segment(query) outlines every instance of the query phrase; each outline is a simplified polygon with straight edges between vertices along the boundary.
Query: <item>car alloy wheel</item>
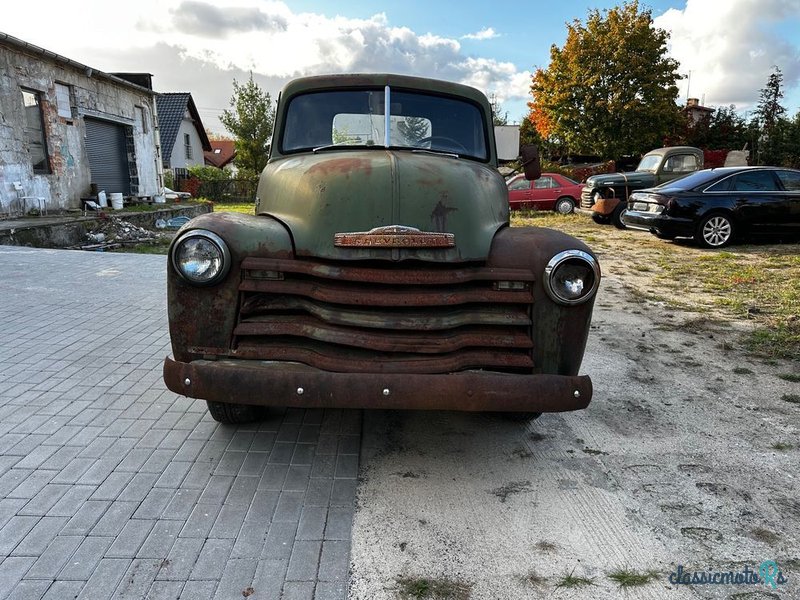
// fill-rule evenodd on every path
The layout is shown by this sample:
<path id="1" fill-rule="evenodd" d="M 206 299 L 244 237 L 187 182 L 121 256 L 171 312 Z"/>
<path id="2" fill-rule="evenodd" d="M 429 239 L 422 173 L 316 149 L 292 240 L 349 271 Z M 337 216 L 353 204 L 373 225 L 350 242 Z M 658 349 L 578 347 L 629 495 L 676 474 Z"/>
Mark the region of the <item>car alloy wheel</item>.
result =
<path id="1" fill-rule="evenodd" d="M 729 243 L 733 234 L 733 225 L 731 219 L 725 215 L 717 214 L 708 217 L 701 222 L 700 229 L 700 241 L 707 246 L 713 248 L 717 248 L 722 247 Z"/>

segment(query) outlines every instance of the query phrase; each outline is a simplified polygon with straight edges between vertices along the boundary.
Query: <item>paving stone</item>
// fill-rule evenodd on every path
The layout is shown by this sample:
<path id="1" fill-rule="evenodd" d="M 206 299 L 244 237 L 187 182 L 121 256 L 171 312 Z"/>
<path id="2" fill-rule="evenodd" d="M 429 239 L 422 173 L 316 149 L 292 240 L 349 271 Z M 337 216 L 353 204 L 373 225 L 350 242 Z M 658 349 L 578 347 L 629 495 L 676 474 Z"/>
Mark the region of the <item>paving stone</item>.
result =
<path id="1" fill-rule="evenodd" d="M 210 538 L 206 539 L 190 576 L 191 580 L 219 579 L 222 575 L 224 568 L 234 544 L 234 540 L 230 539 L 215 539 Z"/>
<path id="2" fill-rule="evenodd" d="M 129 566 L 132 561 L 128 559 L 110 558 L 103 558 L 99 563 L 79 595 L 77 600 L 100 600 L 109 599 L 114 597 L 114 592 L 124 576 Z"/>
<path id="3" fill-rule="evenodd" d="M 155 521 L 151 520 L 132 519 L 125 522 L 105 556 L 111 558 L 132 558 L 136 557 L 139 550 L 146 539 L 154 527 Z"/>
<path id="4" fill-rule="evenodd" d="M 10 593 L 33 563 L 36 559 L 29 557 L 8 557 L 0 563 L 0 597 L 4 597 Z"/>
<path id="5" fill-rule="evenodd" d="M 61 569 L 84 540 L 84 536 L 57 536 L 50 544 L 40 555 L 26 575 L 29 579 L 45 579 L 54 580 Z"/>
<path id="6" fill-rule="evenodd" d="M 40 600 L 52 585 L 52 581 L 22 579 L 5 599 L 6 600 Z"/>
<path id="7" fill-rule="evenodd" d="M 322 541 L 312 541 L 298 540 L 294 543 L 286 576 L 286 581 L 308 581 L 312 582 L 316 580 L 317 572 L 319 566 Z"/>
<path id="8" fill-rule="evenodd" d="M 106 551 L 114 541 L 111 537 L 86 537 L 74 553 L 69 559 L 58 575 L 59 579 L 68 580 L 73 580 L 88 581 Z"/>
<path id="9" fill-rule="evenodd" d="M 67 522 L 69 518 L 65 517 L 46 516 L 42 518 L 36 524 L 24 537 L 11 553 L 12 556 L 32 556 L 37 557 L 42 554 L 55 538 Z"/>

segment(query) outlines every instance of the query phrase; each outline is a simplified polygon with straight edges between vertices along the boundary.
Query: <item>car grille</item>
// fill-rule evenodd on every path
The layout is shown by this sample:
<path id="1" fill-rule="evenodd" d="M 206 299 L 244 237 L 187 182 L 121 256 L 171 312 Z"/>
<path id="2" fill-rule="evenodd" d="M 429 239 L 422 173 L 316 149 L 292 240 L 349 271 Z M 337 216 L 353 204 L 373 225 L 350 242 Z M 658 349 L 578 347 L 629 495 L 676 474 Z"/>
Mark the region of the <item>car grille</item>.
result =
<path id="1" fill-rule="evenodd" d="M 590 209 L 593 205 L 593 200 L 591 196 L 592 190 L 587 187 L 583 187 L 581 194 L 581 208 L 586 209 Z"/>
<path id="2" fill-rule="evenodd" d="M 534 277 L 529 270 L 476 267 L 442 268 L 423 264 L 417 268 L 346 264 L 315 261 L 246 258 L 243 262 L 238 321 L 234 331 L 233 349 L 236 356 L 251 359 L 299 362 L 333 372 L 442 373 L 471 369 L 530 373 L 533 368 L 530 307 L 533 297 L 531 288 Z M 498 282 L 514 282 L 515 289 L 498 289 Z"/>

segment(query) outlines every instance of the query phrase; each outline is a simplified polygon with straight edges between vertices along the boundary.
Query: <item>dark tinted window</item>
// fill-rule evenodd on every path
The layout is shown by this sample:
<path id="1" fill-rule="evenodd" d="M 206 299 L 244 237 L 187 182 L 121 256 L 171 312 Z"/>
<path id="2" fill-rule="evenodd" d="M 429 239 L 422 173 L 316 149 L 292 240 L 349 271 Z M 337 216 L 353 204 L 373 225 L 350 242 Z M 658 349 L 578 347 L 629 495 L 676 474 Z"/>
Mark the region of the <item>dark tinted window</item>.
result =
<path id="1" fill-rule="evenodd" d="M 713 186 L 707 191 L 719 192 L 717 191 L 773 191 L 777 189 L 777 183 L 771 171 L 748 171 L 725 179 Z"/>
<path id="2" fill-rule="evenodd" d="M 795 192 L 800 191 L 800 172 L 790 171 L 777 171 L 776 174 L 783 186 L 785 190 Z"/>

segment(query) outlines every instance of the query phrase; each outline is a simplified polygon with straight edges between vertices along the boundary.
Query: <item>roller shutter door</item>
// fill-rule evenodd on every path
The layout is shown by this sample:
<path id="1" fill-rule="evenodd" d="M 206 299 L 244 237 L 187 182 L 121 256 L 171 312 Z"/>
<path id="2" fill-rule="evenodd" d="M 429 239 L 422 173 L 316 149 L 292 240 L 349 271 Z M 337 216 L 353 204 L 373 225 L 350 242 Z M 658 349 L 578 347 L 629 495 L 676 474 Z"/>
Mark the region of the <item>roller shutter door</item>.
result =
<path id="1" fill-rule="evenodd" d="M 128 170 L 126 144 L 126 138 L 124 126 L 110 122 L 87 118 L 85 122 L 86 128 L 87 151 L 91 173 L 91 182 L 97 185 L 98 190 L 104 190 L 108 193 L 122 193 L 126 195 L 130 195 L 130 175 Z"/>

